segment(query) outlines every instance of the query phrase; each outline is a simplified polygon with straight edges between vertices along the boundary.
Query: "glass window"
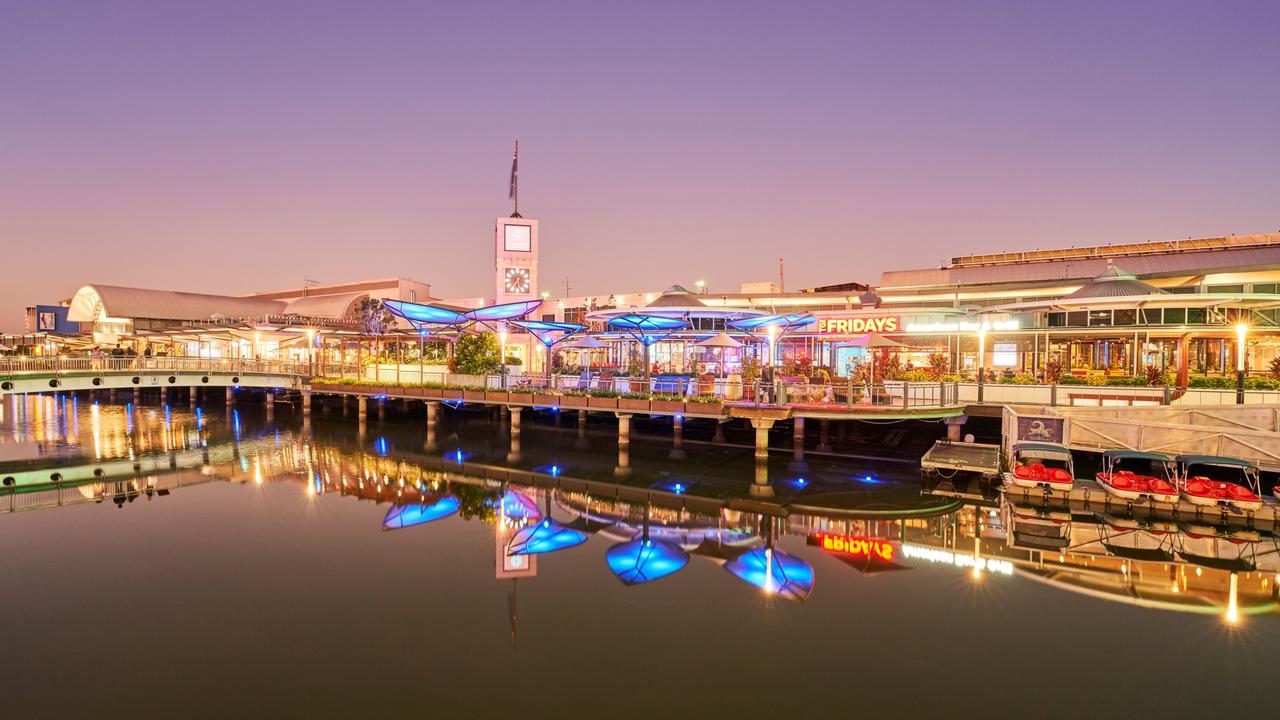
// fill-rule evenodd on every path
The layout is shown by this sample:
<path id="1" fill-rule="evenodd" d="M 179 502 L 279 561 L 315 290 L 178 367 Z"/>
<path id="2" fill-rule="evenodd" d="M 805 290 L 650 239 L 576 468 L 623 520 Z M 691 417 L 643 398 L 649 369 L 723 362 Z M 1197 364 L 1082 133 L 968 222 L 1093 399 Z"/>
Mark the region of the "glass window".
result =
<path id="1" fill-rule="evenodd" d="M 1198 292 L 1198 288 L 1195 286 L 1179 286 L 1177 287 L 1171 287 L 1165 288 L 1166 291 L 1173 294 L 1194 294 Z"/>
<path id="2" fill-rule="evenodd" d="M 1046 323 L 1048 327 L 1062 327 L 1066 325 L 1066 312 L 1051 312 L 1047 314 Z"/>
<path id="3" fill-rule="evenodd" d="M 1073 311 L 1067 313 L 1067 325 L 1074 327 L 1083 327 L 1088 325 L 1088 313 L 1085 311 Z"/>
<path id="4" fill-rule="evenodd" d="M 1162 311 L 1158 308 L 1147 308 L 1141 310 L 1142 318 L 1143 324 L 1157 325 L 1162 323 Z"/>
<path id="5" fill-rule="evenodd" d="M 1186 308 L 1186 314 L 1187 318 L 1186 320 L 1187 324 L 1205 324 L 1207 314 L 1205 308 Z"/>
<path id="6" fill-rule="evenodd" d="M 1113 323 L 1117 326 L 1128 326 L 1135 325 L 1137 321 L 1137 311 L 1133 309 L 1117 309 L 1113 311 Z"/>
<path id="7" fill-rule="evenodd" d="M 1164 324 L 1184 324 L 1186 321 L 1186 312 L 1185 308 L 1165 308 L 1163 312 L 1164 316 Z"/>
<path id="8" fill-rule="evenodd" d="M 1277 294 L 1277 284 L 1273 283 L 1266 283 L 1262 284 L 1256 284 L 1252 285 L 1252 292 L 1262 294 Z"/>
<path id="9" fill-rule="evenodd" d="M 1240 293 L 1244 292 L 1244 285 L 1240 284 L 1225 284 L 1221 285 L 1211 285 L 1206 289 L 1211 293 Z"/>
<path id="10" fill-rule="evenodd" d="M 1088 311 L 1088 325 L 1092 327 L 1101 326 L 1112 326 L 1112 312 L 1109 310 Z"/>

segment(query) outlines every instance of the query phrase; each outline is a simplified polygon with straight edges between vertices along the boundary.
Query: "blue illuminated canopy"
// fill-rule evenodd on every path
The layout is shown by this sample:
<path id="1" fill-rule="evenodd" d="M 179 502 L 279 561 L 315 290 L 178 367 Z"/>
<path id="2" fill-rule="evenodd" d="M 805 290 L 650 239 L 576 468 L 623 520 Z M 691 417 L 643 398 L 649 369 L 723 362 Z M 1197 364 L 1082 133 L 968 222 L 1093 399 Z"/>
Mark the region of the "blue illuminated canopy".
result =
<path id="1" fill-rule="evenodd" d="M 608 320 L 608 326 L 616 329 L 646 332 L 673 331 L 690 327 L 689 323 L 682 319 L 663 316 L 634 314 L 627 314 Z"/>
<path id="2" fill-rule="evenodd" d="M 573 336 L 587 329 L 585 325 L 572 323 L 541 321 L 517 320 L 510 323 L 526 330 L 535 336 L 548 348 Z"/>
<path id="3" fill-rule="evenodd" d="M 503 513 L 507 518 L 535 520 L 541 518 L 542 514 L 534 501 L 522 493 L 512 490 L 507 490 L 501 500 Z"/>
<path id="4" fill-rule="evenodd" d="M 763 590 L 768 593 L 799 601 L 805 600 L 811 592 L 814 584 L 814 570 L 808 563 L 785 552 L 769 547 L 764 547 L 751 550 L 725 565 L 726 570 L 740 579 Z"/>
<path id="5" fill-rule="evenodd" d="M 406 320 L 415 325 L 425 323 L 447 325 L 456 325 L 468 322 L 468 318 L 461 314 L 452 310 L 438 306 L 393 300 L 383 300 L 382 304 L 393 314 Z"/>
<path id="6" fill-rule="evenodd" d="M 429 505 L 424 503 L 400 505 L 391 508 L 384 518 L 382 525 L 383 530 L 400 529 L 423 524 L 439 520 L 457 513 L 460 508 L 460 500 L 453 496 L 446 496 Z"/>
<path id="7" fill-rule="evenodd" d="M 549 518 L 545 518 L 538 523 L 521 529 L 511 539 L 506 548 L 506 555 L 522 555 L 548 553 L 579 545 L 587 539 L 587 534 L 568 528 Z"/>
<path id="8" fill-rule="evenodd" d="M 521 301 L 484 307 L 472 310 L 462 314 L 468 319 L 479 322 L 487 322 L 507 320 L 511 320 L 524 317 L 541 305 L 543 300 L 537 300 Z"/>
<path id="9" fill-rule="evenodd" d="M 668 543 L 642 537 L 610 547 L 606 553 L 606 561 L 611 571 L 626 585 L 634 585 L 653 581 L 674 573 L 685 567 L 689 561 L 689 555 L 679 548 Z"/>
<path id="10" fill-rule="evenodd" d="M 814 322 L 815 317 L 808 313 L 795 313 L 782 315 L 765 315 L 730 321 L 726 324 L 733 329 L 748 331 L 773 327 L 785 330 L 790 330 Z"/>

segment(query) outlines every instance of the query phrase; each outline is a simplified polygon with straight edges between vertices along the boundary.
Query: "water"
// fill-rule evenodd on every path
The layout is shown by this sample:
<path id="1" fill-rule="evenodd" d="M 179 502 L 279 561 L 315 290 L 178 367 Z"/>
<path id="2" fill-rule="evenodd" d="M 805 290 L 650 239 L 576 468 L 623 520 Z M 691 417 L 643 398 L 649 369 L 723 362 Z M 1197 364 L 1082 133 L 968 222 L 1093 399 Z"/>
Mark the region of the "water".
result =
<path id="1" fill-rule="evenodd" d="M 575 418 L 525 413 L 518 457 L 511 457 L 507 426 L 475 409 L 448 410 L 428 446 L 422 414 L 366 425 L 321 415 L 305 427 L 283 407 L 271 422 L 259 408 L 108 406 L 45 396 L 7 402 L 0 426 L 0 476 L 15 478 L 0 502 L 1 685 L 6 717 L 238 716 L 403 717 L 775 716 L 945 713 L 961 716 L 1195 716 L 1271 708 L 1280 640 L 1274 539 L 1197 540 L 1183 533 L 1151 534 L 1072 518 L 1068 548 L 1028 551 L 1066 523 L 1007 507 L 949 507 L 945 499 L 923 494 L 914 468 L 900 462 L 840 461 L 809 453 L 809 471 L 792 471 L 782 453 L 759 475 L 742 432 L 729 432 L 729 446 L 711 444 L 709 429 L 689 421 L 686 461 L 669 461 L 670 429 L 638 420 L 624 477 L 611 422 L 592 421 L 581 444 Z M 606 561 L 607 552 L 645 529 L 645 495 L 654 487 L 648 534 L 688 564 L 647 584 L 625 585 Z M 581 544 L 528 559 L 499 553 L 520 530 L 536 528 L 549 503 L 554 521 L 588 536 Z M 1215 556 L 1207 564 L 1115 557 L 1127 547 Z M 816 509 L 771 519 L 780 501 L 752 497 L 749 487 L 766 479 L 779 497 Z M 819 546 L 825 532 L 855 551 L 841 554 Z M 1233 566 L 1239 618 L 1227 619 Z M 398 529 L 382 529 L 437 513 L 443 518 Z M 767 547 L 773 572 L 752 572 Z"/>

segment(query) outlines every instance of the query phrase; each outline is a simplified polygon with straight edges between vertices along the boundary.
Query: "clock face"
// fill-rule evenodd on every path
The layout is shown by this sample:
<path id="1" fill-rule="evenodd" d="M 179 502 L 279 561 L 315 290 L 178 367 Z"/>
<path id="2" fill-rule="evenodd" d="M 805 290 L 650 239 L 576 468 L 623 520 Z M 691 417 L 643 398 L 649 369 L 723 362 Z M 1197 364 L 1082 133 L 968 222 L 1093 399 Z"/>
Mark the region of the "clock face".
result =
<path id="1" fill-rule="evenodd" d="M 506 293 L 519 294 L 527 294 L 530 290 L 530 271 L 526 268 L 506 268 L 504 275 L 504 285 Z"/>
<path id="2" fill-rule="evenodd" d="M 531 227 L 527 225 L 506 225 L 504 228 L 505 233 L 504 238 L 504 250 L 510 252 L 531 252 Z"/>

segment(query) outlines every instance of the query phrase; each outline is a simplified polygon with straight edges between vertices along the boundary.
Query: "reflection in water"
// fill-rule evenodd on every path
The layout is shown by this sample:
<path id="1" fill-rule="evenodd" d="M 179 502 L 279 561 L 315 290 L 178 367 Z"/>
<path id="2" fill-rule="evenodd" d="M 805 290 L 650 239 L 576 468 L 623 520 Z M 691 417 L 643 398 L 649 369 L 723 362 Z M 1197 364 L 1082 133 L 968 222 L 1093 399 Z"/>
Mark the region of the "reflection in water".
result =
<path id="1" fill-rule="evenodd" d="M 447 418 L 431 424 L 428 447 L 379 434 L 371 443 L 351 427 L 318 425 L 310 435 L 260 423 L 249 409 L 210 419 L 201 408 L 101 405 L 57 396 L 32 396 L 10 400 L 0 442 L 0 512 L 96 503 L 122 507 L 168 496 L 177 489 L 210 482 L 299 484 L 315 502 L 334 495 L 390 503 L 381 527 L 400 530 L 442 521 L 492 523 L 496 577 L 512 581 L 508 608 L 514 637 L 518 578 L 536 576 L 538 556 L 582 545 L 596 532 L 610 537 L 601 568 L 631 587 L 670 577 L 657 587 L 680 587 L 680 571 L 692 563 L 715 563 L 762 593 L 797 600 L 811 597 L 818 573 L 872 574 L 892 570 L 961 571 L 974 579 L 1024 577 L 1076 595 L 1154 609 L 1217 614 L 1229 622 L 1279 610 L 1280 547 L 1272 534 L 1190 518 L 1175 520 L 1011 502 L 984 496 L 944 502 L 914 486 L 867 472 L 840 472 L 814 467 L 801 478 L 746 457 L 738 464 L 701 463 L 698 445 L 685 445 L 690 460 L 673 470 L 665 461 L 650 464 L 639 444 L 620 446 L 616 462 L 608 442 L 586 442 L 585 422 L 565 431 L 563 444 L 526 419 L 525 469 L 504 462 L 513 445 L 491 426 L 451 427 Z"/>

